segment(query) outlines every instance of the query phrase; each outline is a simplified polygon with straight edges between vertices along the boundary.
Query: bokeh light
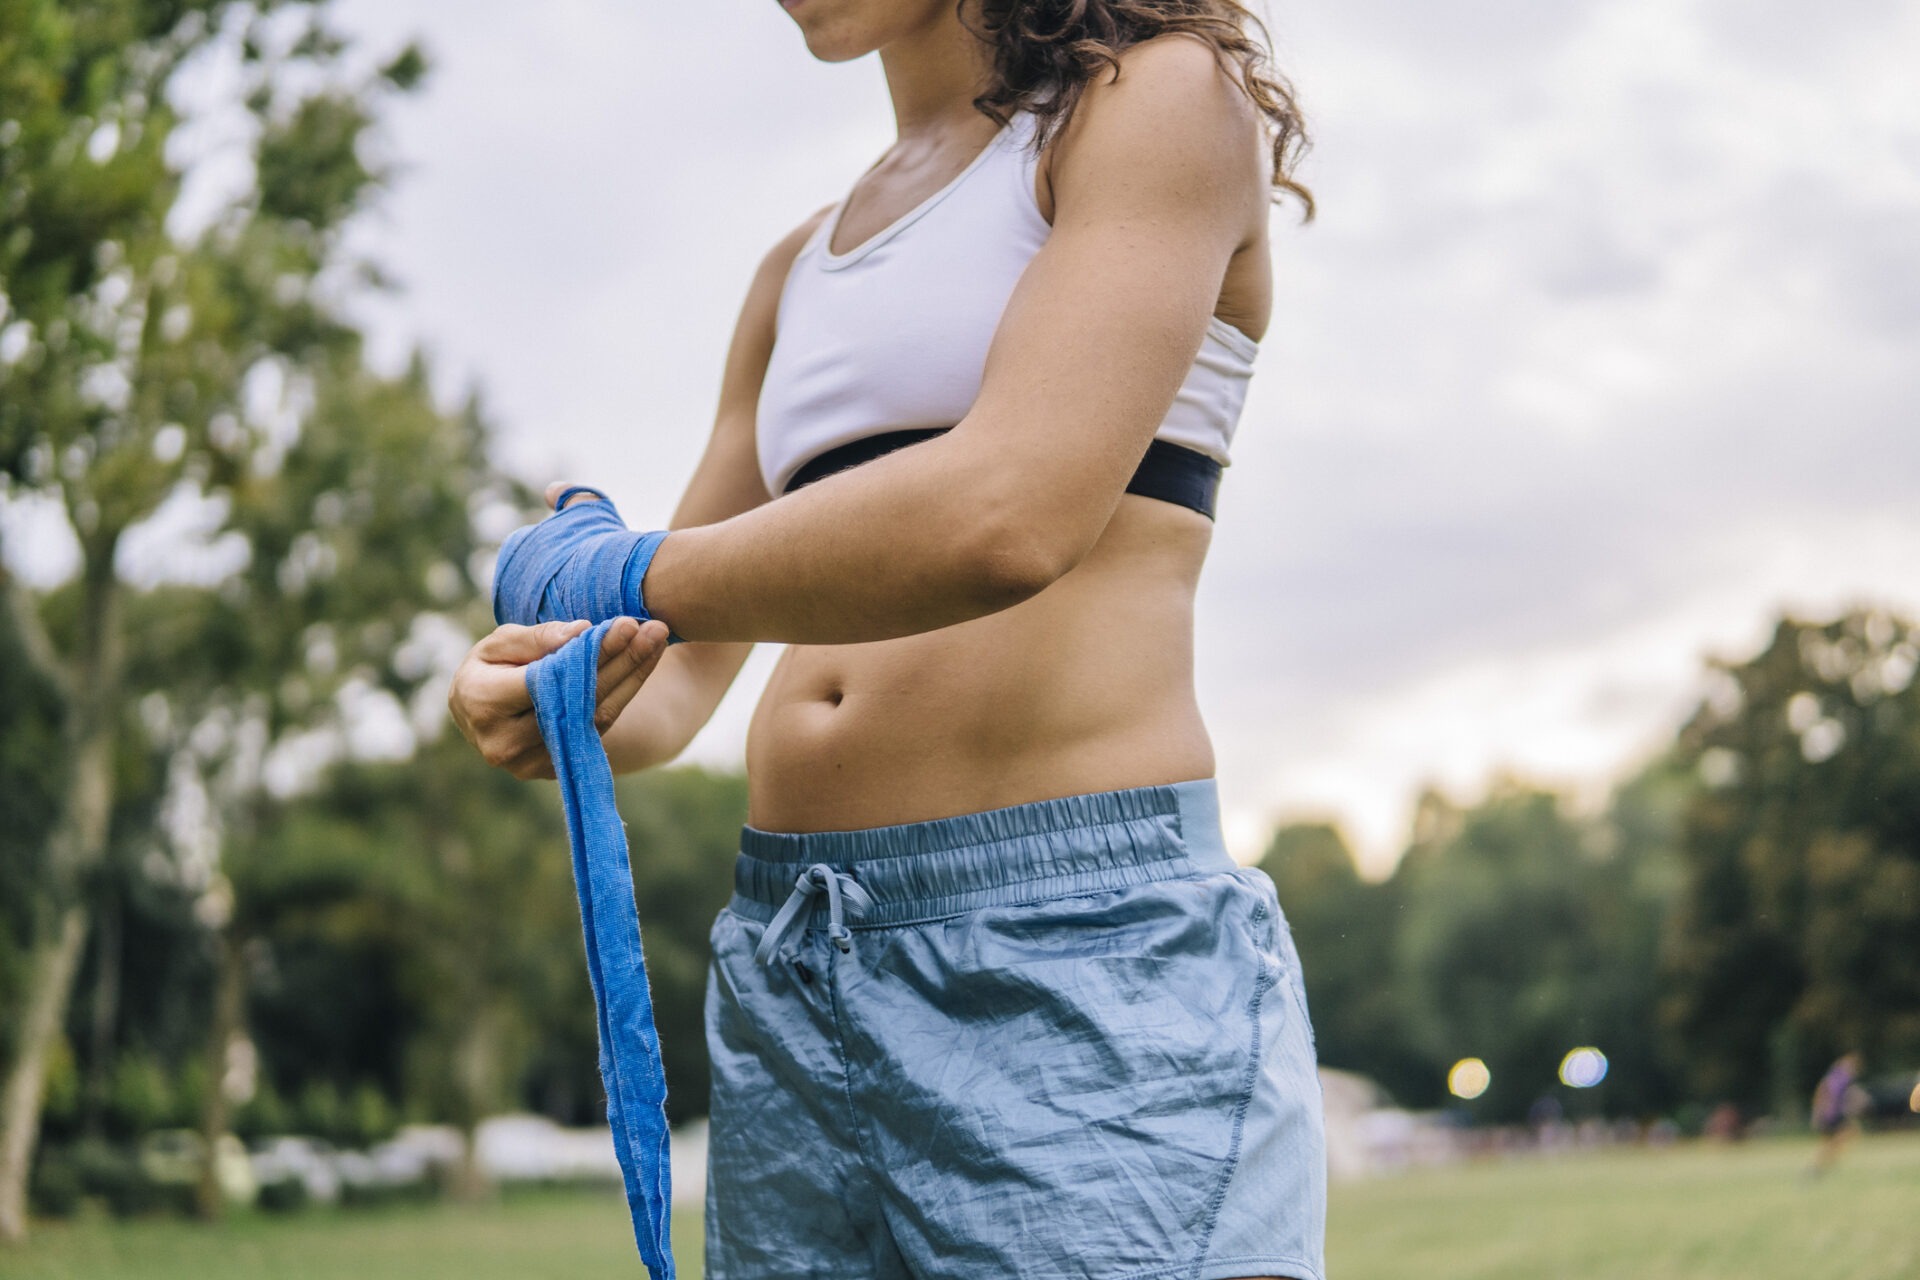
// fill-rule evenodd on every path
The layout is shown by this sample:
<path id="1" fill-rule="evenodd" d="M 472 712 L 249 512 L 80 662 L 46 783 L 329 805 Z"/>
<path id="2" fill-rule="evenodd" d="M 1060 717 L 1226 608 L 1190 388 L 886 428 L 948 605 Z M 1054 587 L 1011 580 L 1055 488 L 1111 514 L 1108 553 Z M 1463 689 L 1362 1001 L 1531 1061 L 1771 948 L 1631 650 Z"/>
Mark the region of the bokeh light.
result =
<path id="1" fill-rule="evenodd" d="M 1597 1085 L 1605 1078 L 1608 1068 L 1608 1062 L 1602 1051 L 1590 1046 L 1582 1046 L 1570 1050 L 1563 1058 L 1559 1068 L 1559 1078 L 1562 1083 L 1574 1088 L 1587 1088 Z"/>
<path id="2" fill-rule="evenodd" d="M 1909 1106 L 1911 1111 L 1920 1113 L 1920 1082 L 1916 1082 L 1909 1099 Z"/>
<path id="3" fill-rule="evenodd" d="M 1483 1061 L 1475 1056 L 1458 1060 L 1448 1073 L 1448 1089 L 1454 1096 L 1464 1099 L 1472 1099 L 1481 1096 L 1490 1084 L 1491 1072 Z"/>

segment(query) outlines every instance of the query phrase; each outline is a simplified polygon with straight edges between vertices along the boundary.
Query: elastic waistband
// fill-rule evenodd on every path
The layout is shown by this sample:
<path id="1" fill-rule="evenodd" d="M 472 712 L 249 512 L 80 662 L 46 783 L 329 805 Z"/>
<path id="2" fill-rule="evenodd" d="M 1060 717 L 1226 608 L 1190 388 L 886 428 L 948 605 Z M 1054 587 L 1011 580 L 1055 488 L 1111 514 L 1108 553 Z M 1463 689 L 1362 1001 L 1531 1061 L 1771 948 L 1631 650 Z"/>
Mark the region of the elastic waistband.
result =
<path id="1" fill-rule="evenodd" d="M 940 918 L 976 909 L 1099 891 L 1235 868 L 1221 837 L 1217 783 L 1210 779 L 1063 797 L 923 822 L 847 831 L 779 833 L 743 827 L 731 911 L 766 923 L 794 891 L 796 878 L 816 863 L 850 876 L 875 900 L 855 928 L 889 927 Z"/>

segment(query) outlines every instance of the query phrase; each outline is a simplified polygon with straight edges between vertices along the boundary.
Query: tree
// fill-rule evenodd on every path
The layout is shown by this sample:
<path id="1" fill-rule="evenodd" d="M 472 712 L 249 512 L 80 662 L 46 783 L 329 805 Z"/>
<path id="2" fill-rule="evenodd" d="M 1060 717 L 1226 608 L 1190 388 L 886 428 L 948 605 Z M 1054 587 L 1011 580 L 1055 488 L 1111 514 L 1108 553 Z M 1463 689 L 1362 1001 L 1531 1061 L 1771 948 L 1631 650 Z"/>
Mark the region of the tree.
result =
<path id="1" fill-rule="evenodd" d="M 46 836 L 53 824 L 61 785 L 59 744 L 60 704 L 57 694 L 21 654 L 15 629 L 0 624 L 0 1009 L 17 1009 L 27 978 L 26 964 L 32 940 L 34 893 Z M 10 1059 L 15 1027 L 0 1022 L 0 1063 Z M 0 619 L 7 612 L 8 602 L 0 597 Z"/>
<path id="2" fill-rule="evenodd" d="M 712 922 L 731 894 L 741 827 L 747 816 L 746 776 L 687 767 L 651 771 L 619 780 L 617 798 L 628 827 L 635 889 L 668 1089 L 667 1112 L 674 1124 L 707 1114 L 710 1069 L 704 1031 L 704 1001 Z"/>
<path id="3" fill-rule="evenodd" d="M 592 1005 L 562 814 L 552 785 L 530 785 L 485 765 L 464 741 L 449 733 L 401 763 L 339 763 L 314 793 L 277 805 L 260 830 L 264 856 L 236 861 L 235 902 L 249 904 L 258 982 L 252 1015 L 266 1065 L 282 1095 L 321 1081 L 339 1090 L 373 1080 L 413 1114 L 471 1128 L 502 1106 L 532 1105 L 573 1123 L 603 1123 Z M 681 767 L 620 780 L 619 801 L 631 835 L 636 889 L 675 1122 L 706 1113 L 707 1071 L 702 1013 L 712 918 L 729 893 L 746 793 L 742 776 Z M 470 1195 L 483 1189 L 471 1164 L 461 1184 Z M 355 988 L 350 1002 L 336 992 L 344 983 Z"/>
<path id="4" fill-rule="evenodd" d="M 1672 827 L 1687 775 L 1663 759 L 1621 786 L 1603 818 L 1574 818 L 1558 796 L 1511 779 L 1497 779 L 1482 803 L 1462 809 L 1432 789 L 1420 796 L 1411 844 L 1385 882 L 1364 881 L 1337 829 L 1315 823 L 1281 828 L 1261 865 L 1274 879 L 1301 955 L 1322 1063 L 1368 1074 L 1406 1106 L 1443 1104 L 1448 1066 L 1462 1057 L 1481 1057 L 1493 1068 L 1495 1088 L 1472 1106 L 1487 1119 L 1518 1120 L 1541 1093 L 1555 1091 L 1561 1055 L 1581 1044 L 1602 1047 L 1612 1066 L 1604 1086 L 1566 1097 L 1572 1110 L 1642 1113 L 1666 1107 L 1674 1100 L 1673 1079 L 1653 1034 L 1656 941 L 1673 889 Z"/>
<path id="5" fill-rule="evenodd" d="M 1300 955 L 1320 1063 L 1368 1075 L 1394 1096 L 1409 1102 L 1426 1102 L 1446 1069 L 1412 1043 L 1407 1030 L 1408 1016 L 1394 964 L 1396 938 L 1402 919 L 1393 885 L 1363 880 L 1344 837 L 1333 825 L 1297 823 L 1279 828 L 1259 865 L 1274 881 Z"/>
<path id="6" fill-rule="evenodd" d="M 1912 679 L 1920 659 L 1920 630 L 1880 608 L 1858 608 L 1825 624 L 1783 617 L 1764 651 L 1746 662 L 1716 661 L 1717 681 L 1682 732 L 1677 757 L 1701 782 L 1684 814 L 1681 844 L 1686 882 L 1664 948 L 1670 992 L 1662 1007 L 1664 1021 L 1698 1091 L 1791 1117 L 1828 1060 L 1847 1049 L 1904 1065 L 1920 1060 L 1920 688 Z"/>
<path id="7" fill-rule="evenodd" d="M 396 735 L 386 750 L 401 754 L 412 747 L 410 717 L 436 729 L 444 716 L 439 697 L 422 695 L 466 640 L 483 607 L 470 567 L 482 558 L 470 512 L 514 490 L 490 469 L 477 408 L 452 418 L 437 410 L 419 360 L 398 380 L 368 374 L 350 343 L 310 373 L 313 396 L 298 436 L 272 471 L 236 482 L 227 527 L 249 551 L 242 571 L 212 591 L 183 593 L 169 617 L 157 619 L 145 651 L 175 710 L 177 758 L 190 761 L 212 805 L 220 858 L 206 892 L 218 977 L 208 1044 L 208 1077 L 222 1080 L 230 1052 L 243 1044 L 247 953 L 261 942 L 265 922 L 248 897 L 250 862 L 279 856 L 258 834 L 270 791 L 264 762 L 295 745 L 320 758 L 349 753 L 355 716 L 364 716 L 367 700 L 384 698 Z M 201 1125 L 209 1153 L 229 1122 L 225 1091 L 208 1089 Z M 204 1215 L 220 1211 L 219 1190 L 210 1159 L 199 1202 Z M 444 661 L 430 655 L 437 639 Z"/>
<path id="8" fill-rule="evenodd" d="M 1628 1111 L 1665 1103 L 1667 1088 L 1651 1044 L 1651 948 L 1665 905 L 1646 891 L 1633 847 L 1602 822 L 1569 815 L 1560 797 L 1510 779 L 1496 779 L 1484 801 L 1434 825 L 1439 835 L 1408 853 L 1393 879 L 1405 912 L 1395 954 L 1409 1012 L 1409 1036 L 1439 1065 L 1478 1056 L 1492 1069 L 1493 1086 L 1471 1105 L 1477 1115 L 1508 1121 L 1522 1119 L 1536 1097 L 1559 1090 L 1558 1066 L 1569 1049 L 1592 1045 L 1607 1053 L 1612 1065 L 1604 1084 L 1565 1097 L 1571 1109 Z"/>
<path id="9" fill-rule="evenodd" d="M 578 961 L 579 945 L 563 822 L 553 795 L 488 767 L 458 735 L 444 734 L 404 762 L 340 762 L 312 794 L 270 807 L 258 831 L 259 852 L 233 862 L 237 936 L 245 939 L 248 962 L 264 974 L 256 1013 L 268 1069 L 282 1095 L 322 1086 L 342 1094 L 369 1085 L 420 1117 L 454 1122 L 470 1137 L 480 1119 L 517 1100 L 521 1078 L 556 1001 L 593 1027 L 591 1004 Z M 457 1191 L 470 1196 L 483 1190 L 471 1140 Z M 359 988 L 350 1002 L 328 993 L 348 973 Z"/>
<path id="10" fill-rule="evenodd" d="M 11 0 L 0 8 L 0 319 L 0 460 L 13 496 L 37 495 L 63 511 L 80 553 L 66 626 L 54 627 L 20 582 L 8 583 L 19 646 L 59 697 L 65 775 L 37 881 L 14 1050 L 0 1101 L 0 1241 L 25 1234 L 25 1181 L 35 1143 L 47 1057 L 64 1016 L 89 923 L 85 888 L 108 848 L 114 801 L 114 762 L 130 699 L 127 596 L 118 553 L 127 536 L 169 501 L 226 503 L 253 477 L 272 470 L 286 448 L 285 419 L 257 403 L 276 385 L 298 395 L 313 367 L 351 356 L 353 333 L 332 314 L 322 282 L 340 263 L 338 230 L 378 181 L 356 147 L 381 86 L 405 87 L 419 78 L 418 55 L 404 54 L 376 82 L 342 86 L 341 45 L 317 20 L 321 6 L 182 0 L 100 0 L 76 7 L 45 0 Z M 168 94 L 181 67 L 231 34 L 236 35 L 254 127 L 254 185 L 189 242 L 167 229 L 181 182 L 166 156 L 176 119 Z M 286 93 L 292 70 L 306 91 Z"/>

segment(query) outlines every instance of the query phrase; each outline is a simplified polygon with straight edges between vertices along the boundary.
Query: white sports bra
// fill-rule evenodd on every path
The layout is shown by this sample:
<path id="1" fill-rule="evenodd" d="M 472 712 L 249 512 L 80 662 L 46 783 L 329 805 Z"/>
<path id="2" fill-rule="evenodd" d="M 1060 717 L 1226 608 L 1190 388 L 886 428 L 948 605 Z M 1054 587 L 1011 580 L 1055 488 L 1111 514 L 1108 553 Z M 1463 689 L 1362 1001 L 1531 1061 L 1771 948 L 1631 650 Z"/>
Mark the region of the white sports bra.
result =
<path id="1" fill-rule="evenodd" d="M 1051 231 L 1034 196 L 1037 158 L 1027 146 L 1035 118 L 1022 111 L 955 178 L 883 230 L 843 254 L 828 248 L 847 201 L 843 198 L 823 219 L 792 262 L 780 297 L 774 343 L 757 407 L 757 457 L 770 494 L 787 491 L 806 464 L 870 437 L 901 433 L 900 440 L 921 439 L 959 423 L 978 395 L 990 341 L 1018 278 Z M 1213 472 L 1226 464 L 1259 345 L 1239 330 L 1215 316 L 1178 395 L 1156 434 L 1153 454 L 1179 455 Z"/>

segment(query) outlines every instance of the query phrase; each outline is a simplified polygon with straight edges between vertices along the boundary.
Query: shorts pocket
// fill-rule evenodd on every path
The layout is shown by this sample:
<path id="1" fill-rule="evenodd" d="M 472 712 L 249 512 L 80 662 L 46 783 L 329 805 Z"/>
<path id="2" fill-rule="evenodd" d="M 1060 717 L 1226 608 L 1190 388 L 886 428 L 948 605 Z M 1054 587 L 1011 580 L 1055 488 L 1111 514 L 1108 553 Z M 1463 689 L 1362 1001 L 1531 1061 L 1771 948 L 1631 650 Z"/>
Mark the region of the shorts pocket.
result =
<path id="1" fill-rule="evenodd" d="M 951 1262 L 955 1274 L 1017 1274 L 1033 1277 L 1118 1276 L 1196 1256 L 1228 1167 L 1254 1074 L 1261 1000 L 1273 985 L 1247 930 L 1234 925 L 1248 894 L 1232 877 L 1205 875 L 1072 898 L 989 910 L 903 931 L 890 943 L 876 981 L 849 1004 L 845 1022 L 850 1060 L 874 1067 L 856 1069 L 856 1095 L 884 1167 L 901 1172 L 903 1200 L 939 1209 L 916 1214 L 917 1243 Z"/>
<path id="2" fill-rule="evenodd" d="M 1260 931 L 1263 948 L 1277 968 L 1279 981 L 1289 989 L 1292 1006 L 1304 1028 L 1309 1047 L 1315 1043 L 1305 989 L 1303 964 L 1292 934 L 1291 927 L 1270 877 L 1256 868 L 1247 868 L 1238 873 L 1260 898 L 1263 927 Z"/>

